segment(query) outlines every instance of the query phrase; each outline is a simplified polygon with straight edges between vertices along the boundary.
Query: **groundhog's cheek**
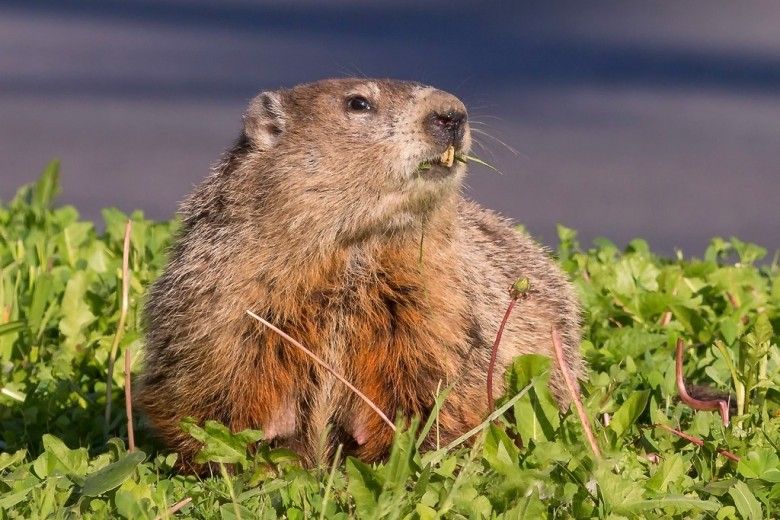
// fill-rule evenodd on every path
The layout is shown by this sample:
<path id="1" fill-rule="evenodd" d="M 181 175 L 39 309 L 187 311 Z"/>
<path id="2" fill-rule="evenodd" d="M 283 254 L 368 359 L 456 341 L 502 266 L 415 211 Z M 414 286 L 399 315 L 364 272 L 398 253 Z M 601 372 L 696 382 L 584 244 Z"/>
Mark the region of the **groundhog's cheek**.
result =
<path id="1" fill-rule="evenodd" d="M 313 174 L 322 171 L 322 154 L 319 150 L 315 149 L 309 149 L 304 152 L 302 159 L 302 165 L 306 172 Z"/>

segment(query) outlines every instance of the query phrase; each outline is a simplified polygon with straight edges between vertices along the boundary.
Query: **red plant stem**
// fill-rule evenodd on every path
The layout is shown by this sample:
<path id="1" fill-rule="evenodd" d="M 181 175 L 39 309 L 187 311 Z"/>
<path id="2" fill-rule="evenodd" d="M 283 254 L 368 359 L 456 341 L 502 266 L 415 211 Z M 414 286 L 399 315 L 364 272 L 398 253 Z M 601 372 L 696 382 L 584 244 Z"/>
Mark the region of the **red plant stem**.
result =
<path id="1" fill-rule="evenodd" d="M 299 349 L 314 361 L 333 375 L 353 392 L 378 414 L 381 419 L 386 423 L 394 433 L 397 429 L 391 420 L 383 413 L 379 407 L 345 378 L 312 352 L 296 340 L 283 331 L 259 316 L 250 310 L 246 310 L 247 314 L 264 325 L 269 328 L 291 344 Z"/>
<path id="2" fill-rule="evenodd" d="M 494 409 L 493 382 L 493 377 L 497 355 L 498 347 L 500 343 L 505 326 L 518 298 L 518 295 L 513 293 L 509 304 L 498 329 L 495 340 L 492 347 L 490 361 L 487 374 L 487 393 L 488 413 Z"/>
<path id="3" fill-rule="evenodd" d="M 675 435 L 698 446 L 704 446 L 704 441 L 699 438 L 672 428 L 663 424 L 656 424 L 655 426 Z M 741 458 L 730 451 L 718 449 L 717 452 L 723 456 L 735 462 L 739 462 Z"/>
<path id="4" fill-rule="evenodd" d="M 124 366 L 125 388 L 125 403 L 127 422 L 128 450 L 131 452 L 135 451 L 135 446 L 133 422 L 132 409 L 131 367 L 132 348 L 129 344 L 125 351 Z"/>
<path id="5" fill-rule="evenodd" d="M 712 411 L 719 410 L 724 426 L 729 426 L 729 405 L 727 401 L 721 400 L 702 400 L 694 398 L 688 393 L 683 376 L 683 357 L 685 346 L 684 342 L 682 338 L 678 338 L 676 346 L 676 382 L 679 395 L 682 402 L 695 410 Z"/>
<path id="6" fill-rule="evenodd" d="M 601 453 L 597 442 L 594 435 L 577 390 L 564 357 L 562 343 L 560 336 L 557 330 L 553 328 L 551 333 L 555 356 L 558 366 L 570 395 L 591 448 L 597 460 L 601 458 Z"/>

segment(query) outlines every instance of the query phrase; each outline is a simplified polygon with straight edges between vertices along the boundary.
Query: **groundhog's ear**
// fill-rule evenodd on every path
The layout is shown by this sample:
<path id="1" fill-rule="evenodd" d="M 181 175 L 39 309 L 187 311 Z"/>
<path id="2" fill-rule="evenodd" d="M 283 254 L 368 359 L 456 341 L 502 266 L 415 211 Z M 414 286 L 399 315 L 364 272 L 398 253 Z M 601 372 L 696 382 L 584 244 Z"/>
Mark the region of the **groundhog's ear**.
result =
<path id="1" fill-rule="evenodd" d="M 255 145 L 261 149 L 268 149 L 273 147 L 279 140 L 285 129 L 285 116 L 282 95 L 278 92 L 262 92 L 252 100 L 244 116 L 244 132 Z"/>

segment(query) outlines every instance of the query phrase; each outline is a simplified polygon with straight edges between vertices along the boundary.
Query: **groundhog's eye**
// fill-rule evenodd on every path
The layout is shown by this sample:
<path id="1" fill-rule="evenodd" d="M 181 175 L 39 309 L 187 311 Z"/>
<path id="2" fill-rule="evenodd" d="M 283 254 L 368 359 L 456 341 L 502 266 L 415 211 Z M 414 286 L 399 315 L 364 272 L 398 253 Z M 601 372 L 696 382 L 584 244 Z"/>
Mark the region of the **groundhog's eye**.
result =
<path id="1" fill-rule="evenodd" d="M 359 112 L 363 112 L 372 110 L 373 108 L 370 102 L 363 96 L 356 95 L 347 98 L 347 107 L 350 111 Z"/>

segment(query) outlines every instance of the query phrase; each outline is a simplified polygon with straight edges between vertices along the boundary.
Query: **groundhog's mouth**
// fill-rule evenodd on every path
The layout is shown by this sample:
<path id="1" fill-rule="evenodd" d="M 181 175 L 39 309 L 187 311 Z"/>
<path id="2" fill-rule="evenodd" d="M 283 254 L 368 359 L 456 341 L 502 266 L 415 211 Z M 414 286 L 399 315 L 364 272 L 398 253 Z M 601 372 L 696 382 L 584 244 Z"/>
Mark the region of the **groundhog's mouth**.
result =
<path id="1" fill-rule="evenodd" d="M 418 172 L 423 173 L 430 173 L 435 172 L 448 174 L 456 162 L 466 163 L 466 158 L 456 152 L 454 146 L 450 145 L 446 150 L 436 157 L 422 162 L 418 165 Z"/>

